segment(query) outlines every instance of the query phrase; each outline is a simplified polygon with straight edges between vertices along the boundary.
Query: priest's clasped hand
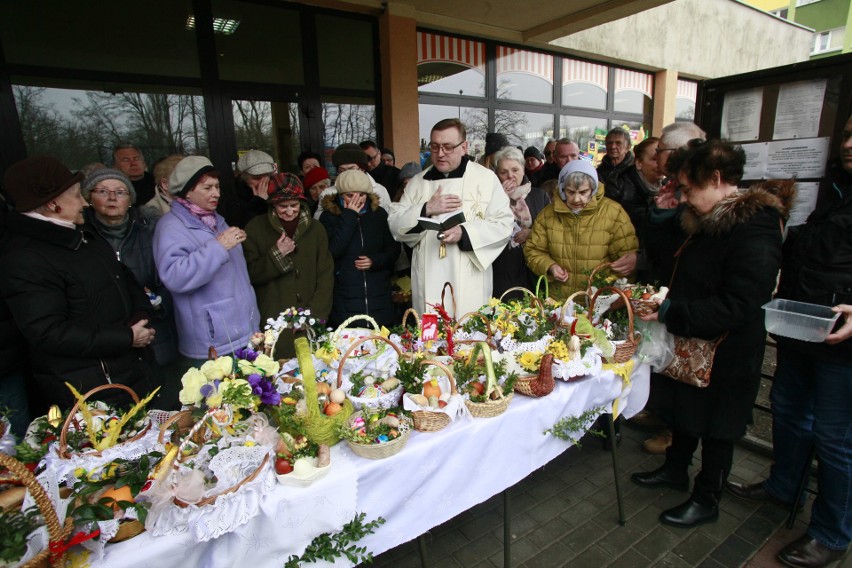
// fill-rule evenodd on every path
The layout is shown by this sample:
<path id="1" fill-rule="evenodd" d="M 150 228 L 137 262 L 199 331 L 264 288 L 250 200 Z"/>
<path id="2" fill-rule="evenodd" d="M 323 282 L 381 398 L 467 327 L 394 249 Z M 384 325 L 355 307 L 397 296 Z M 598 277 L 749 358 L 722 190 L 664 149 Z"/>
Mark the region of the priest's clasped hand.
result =
<path id="1" fill-rule="evenodd" d="M 462 200 L 460 196 L 452 194 L 443 194 L 442 187 L 439 186 L 438 190 L 435 192 L 426 204 L 426 214 L 429 216 L 437 215 L 458 210 L 462 205 Z"/>

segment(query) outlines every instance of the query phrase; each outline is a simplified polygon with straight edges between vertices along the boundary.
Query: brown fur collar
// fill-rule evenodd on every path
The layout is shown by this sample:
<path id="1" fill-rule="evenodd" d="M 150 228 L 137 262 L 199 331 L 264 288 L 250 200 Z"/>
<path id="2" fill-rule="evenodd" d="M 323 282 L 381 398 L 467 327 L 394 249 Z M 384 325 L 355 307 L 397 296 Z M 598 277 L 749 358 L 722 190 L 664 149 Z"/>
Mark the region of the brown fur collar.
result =
<path id="1" fill-rule="evenodd" d="M 329 190 L 325 190 L 321 198 L 321 202 L 323 210 L 339 216 L 342 211 L 340 206 L 337 200 L 338 196 L 337 191 L 329 192 Z M 379 206 L 379 198 L 377 194 L 371 193 L 369 196 L 370 206 L 370 210 L 375 211 Z"/>
<path id="2" fill-rule="evenodd" d="M 746 223 L 761 209 L 765 207 L 771 207 L 777 210 L 785 222 L 788 218 L 796 192 L 794 180 L 769 180 L 754 184 L 746 190 L 741 190 L 723 199 L 706 215 L 700 216 L 688 207 L 684 211 L 681 220 L 682 227 L 688 234 L 692 235 L 704 232 L 715 235 L 731 231 L 736 225 Z"/>

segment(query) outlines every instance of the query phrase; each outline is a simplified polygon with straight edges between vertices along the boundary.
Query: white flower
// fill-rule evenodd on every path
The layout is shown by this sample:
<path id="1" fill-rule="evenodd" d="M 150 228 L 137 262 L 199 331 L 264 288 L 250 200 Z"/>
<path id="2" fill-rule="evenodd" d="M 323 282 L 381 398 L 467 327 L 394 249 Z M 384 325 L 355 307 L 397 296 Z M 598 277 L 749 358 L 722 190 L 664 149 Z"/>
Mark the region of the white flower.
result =
<path id="1" fill-rule="evenodd" d="M 309 324 L 312 326 L 315 325 L 316 321 L 314 318 L 312 318 L 309 320 Z"/>

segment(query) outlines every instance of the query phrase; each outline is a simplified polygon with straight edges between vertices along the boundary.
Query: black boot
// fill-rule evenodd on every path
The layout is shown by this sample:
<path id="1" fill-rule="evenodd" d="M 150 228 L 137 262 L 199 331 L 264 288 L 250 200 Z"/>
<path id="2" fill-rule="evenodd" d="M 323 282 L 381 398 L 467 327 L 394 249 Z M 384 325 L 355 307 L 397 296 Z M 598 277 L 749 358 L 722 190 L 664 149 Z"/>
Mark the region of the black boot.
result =
<path id="1" fill-rule="evenodd" d="M 682 491 L 688 491 L 689 487 L 689 476 L 687 470 L 673 467 L 669 464 L 665 464 L 658 469 L 648 472 L 639 472 L 631 474 L 631 480 L 636 484 L 648 488 L 654 488 L 667 487 Z"/>
<path id="2" fill-rule="evenodd" d="M 706 523 L 715 522 L 718 518 L 719 511 L 718 507 L 723 485 L 724 473 L 720 471 L 715 474 L 707 474 L 703 469 L 696 478 L 692 495 L 690 499 L 678 506 L 663 512 L 659 518 L 662 523 L 682 528 L 691 528 Z"/>

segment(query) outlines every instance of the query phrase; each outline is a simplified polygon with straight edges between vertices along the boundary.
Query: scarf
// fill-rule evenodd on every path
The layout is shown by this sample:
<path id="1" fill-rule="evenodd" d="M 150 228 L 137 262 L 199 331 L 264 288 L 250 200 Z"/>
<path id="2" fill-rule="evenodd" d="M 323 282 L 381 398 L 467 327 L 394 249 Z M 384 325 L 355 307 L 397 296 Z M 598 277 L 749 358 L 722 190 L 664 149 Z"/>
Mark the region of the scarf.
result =
<path id="1" fill-rule="evenodd" d="M 294 236 L 298 227 L 300 219 L 300 216 L 298 216 L 290 221 L 279 220 L 282 227 L 288 237 L 292 239 Z"/>
<path id="2" fill-rule="evenodd" d="M 217 231 L 217 220 L 215 211 L 210 211 L 199 206 L 182 197 L 175 197 L 174 201 L 178 202 L 182 205 L 189 211 L 191 215 L 200 220 L 203 224 L 214 232 L 214 235 Z"/>

